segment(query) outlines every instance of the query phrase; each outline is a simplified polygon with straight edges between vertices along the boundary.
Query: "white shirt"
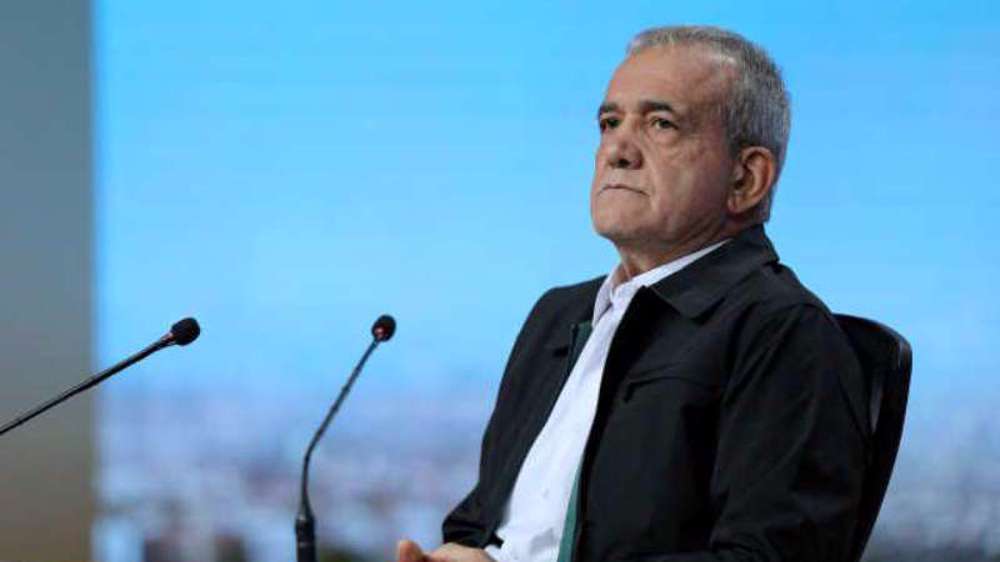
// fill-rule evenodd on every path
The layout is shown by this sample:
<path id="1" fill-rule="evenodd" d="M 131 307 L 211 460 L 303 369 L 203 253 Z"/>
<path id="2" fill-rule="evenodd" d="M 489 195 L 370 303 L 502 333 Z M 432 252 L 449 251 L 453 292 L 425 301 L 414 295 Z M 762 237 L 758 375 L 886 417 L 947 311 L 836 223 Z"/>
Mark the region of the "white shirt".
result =
<path id="1" fill-rule="evenodd" d="M 592 321 L 592 331 L 560 393 L 546 423 L 534 442 L 521 468 L 496 534 L 503 542 L 501 548 L 490 544 L 485 551 L 499 562 L 552 562 L 556 560 L 574 480 L 595 414 L 603 370 L 613 336 L 629 304 L 640 287 L 651 285 L 676 272 L 725 243 L 723 241 L 653 269 L 617 285 L 622 274 L 620 266 L 607 277 L 597 293 Z"/>

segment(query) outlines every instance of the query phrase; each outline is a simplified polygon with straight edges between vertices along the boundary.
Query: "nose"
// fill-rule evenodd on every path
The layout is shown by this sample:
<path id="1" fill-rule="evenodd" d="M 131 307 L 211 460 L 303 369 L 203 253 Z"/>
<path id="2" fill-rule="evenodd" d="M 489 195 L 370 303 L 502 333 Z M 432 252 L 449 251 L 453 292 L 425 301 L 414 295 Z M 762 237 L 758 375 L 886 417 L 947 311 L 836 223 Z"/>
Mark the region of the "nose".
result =
<path id="1" fill-rule="evenodd" d="M 601 151 L 604 164 L 615 169 L 635 169 L 642 166 L 642 156 L 641 152 L 631 138 L 629 133 L 622 126 L 606 133 Z"/>

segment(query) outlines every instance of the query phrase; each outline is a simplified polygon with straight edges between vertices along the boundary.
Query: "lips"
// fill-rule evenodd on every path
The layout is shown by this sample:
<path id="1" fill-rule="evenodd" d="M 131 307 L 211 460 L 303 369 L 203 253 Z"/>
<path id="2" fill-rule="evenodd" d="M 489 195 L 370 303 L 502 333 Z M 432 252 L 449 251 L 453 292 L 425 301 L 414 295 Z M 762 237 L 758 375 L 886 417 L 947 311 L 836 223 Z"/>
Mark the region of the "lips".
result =
<path id="1" fill-rule="evenodd" d="M 606 184 L 602 186 L 601 191 L 623 191 L 632 192 L 645 195 L 645 192 L 641 189 L 630 186 L 623 184 L 619 184 Z"/>

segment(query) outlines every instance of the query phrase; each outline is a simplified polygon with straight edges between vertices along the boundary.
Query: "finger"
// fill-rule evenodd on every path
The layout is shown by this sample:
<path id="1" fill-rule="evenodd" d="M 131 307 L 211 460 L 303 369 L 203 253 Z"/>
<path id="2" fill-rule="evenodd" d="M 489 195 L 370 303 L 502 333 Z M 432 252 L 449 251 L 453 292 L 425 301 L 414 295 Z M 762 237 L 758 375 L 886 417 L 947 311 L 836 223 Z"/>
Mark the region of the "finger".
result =
<path id="1" fill-rule="evenodd" d="M 423 562 L 425 558 L 424 554 L 418 544 L 413 541 L 406 539 L 397 542 L 397 558 L 398 562 Z"/>

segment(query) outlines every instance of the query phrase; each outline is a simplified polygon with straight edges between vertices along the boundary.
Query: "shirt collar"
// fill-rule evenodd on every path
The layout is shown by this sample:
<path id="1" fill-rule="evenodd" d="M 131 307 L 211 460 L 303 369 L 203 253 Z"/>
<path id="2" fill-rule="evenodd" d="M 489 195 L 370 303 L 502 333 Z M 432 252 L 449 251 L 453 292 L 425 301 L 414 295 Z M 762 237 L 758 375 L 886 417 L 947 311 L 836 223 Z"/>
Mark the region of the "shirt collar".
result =
<path id="1" fill-rule="evenodd" d="M 620 264 L 606 277 L 597 294 L 593 312 L 592 325 L 596 326 L 599 319 L 609 310 L 613 308 L 624 311 L 639 288 L 651 286 L 678 272 L 702 257 L 723 246 L 730 239 L 726 239 L 668 262 L 621 283 L 622 270 Z"/>

